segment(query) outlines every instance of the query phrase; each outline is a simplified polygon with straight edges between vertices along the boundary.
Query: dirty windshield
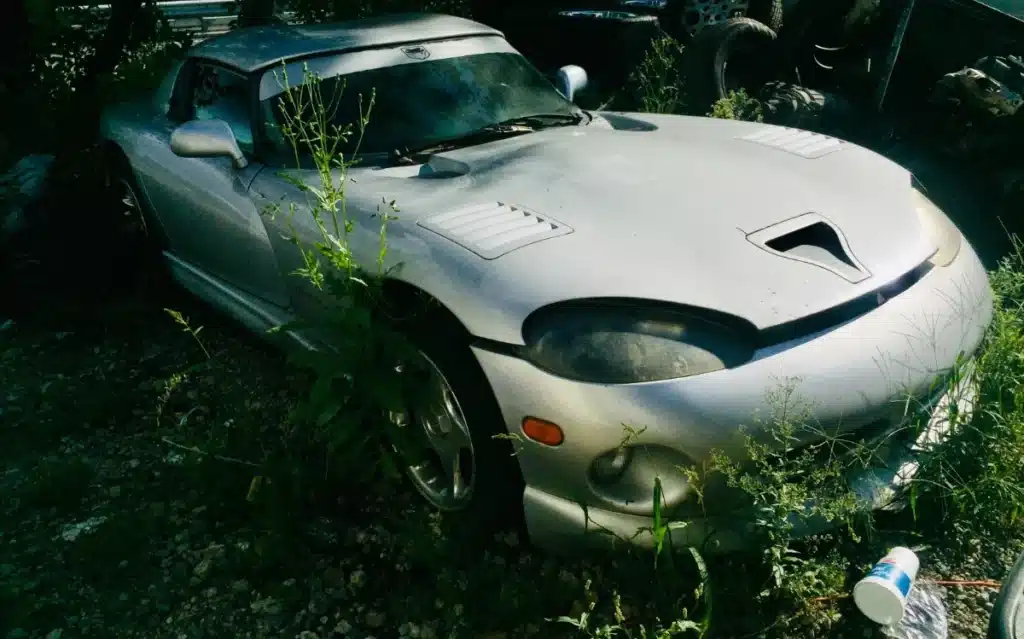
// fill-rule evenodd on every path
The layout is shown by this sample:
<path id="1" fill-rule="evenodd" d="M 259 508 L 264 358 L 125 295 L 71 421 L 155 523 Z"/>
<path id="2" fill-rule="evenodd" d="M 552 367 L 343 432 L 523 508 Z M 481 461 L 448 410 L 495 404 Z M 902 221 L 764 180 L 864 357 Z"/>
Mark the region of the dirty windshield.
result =
<path id="1" fill-rule="evenodd" d="M 359 153 L 386 153 L 452 139 L 493 124 L 535 114 L 572 115 L 578 110 L 560 95 L 546 78 L 521 56 L 514 53 L 492 52 L 376 68 L 321 80 L 320 92 L 325 103 L 331 103 L 334 122 L 339 125 L 357 125 L 361 107 L 365 112 L 371 96 L 375 95 L 372 111 L 359 149 Z M 289 105 L 287 95 L 274 97 L 274 117 L 278 126 L 285 124 L 282 109 Z M 359 135 L 352 135 L 344 150 L 348 154 L 354 151 Z M 280 136 L 270 133 L 282 143 Z"/>

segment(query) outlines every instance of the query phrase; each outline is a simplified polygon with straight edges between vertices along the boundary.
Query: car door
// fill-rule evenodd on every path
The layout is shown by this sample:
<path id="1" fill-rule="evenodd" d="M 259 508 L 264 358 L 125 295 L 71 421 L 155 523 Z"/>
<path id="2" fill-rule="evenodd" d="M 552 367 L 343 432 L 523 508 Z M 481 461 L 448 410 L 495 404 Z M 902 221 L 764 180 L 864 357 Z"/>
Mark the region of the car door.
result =
<path id="1" fill-rule="evenodd" d="M 253 87 L 246 76 L 211 62 L 190 59 L 184 66 L 174 90 L 178 106 L 169 113 L 172 126 L 188 120 L 222 120 L 230 126 L 240 147 L 250 162 L 245 169 L 237 169 L 228 157 L 186 158 L 175 155 L 170 149 L 169 137 L 149 163 L 161 168 L 149 170 L 146 188 L 174 255 L 217 280 L 282 307 L 289 306 L 289 298 L 257 204 L 251 196 L 249 186 L 264 166 L 254 160 L 251 112 Z"/>

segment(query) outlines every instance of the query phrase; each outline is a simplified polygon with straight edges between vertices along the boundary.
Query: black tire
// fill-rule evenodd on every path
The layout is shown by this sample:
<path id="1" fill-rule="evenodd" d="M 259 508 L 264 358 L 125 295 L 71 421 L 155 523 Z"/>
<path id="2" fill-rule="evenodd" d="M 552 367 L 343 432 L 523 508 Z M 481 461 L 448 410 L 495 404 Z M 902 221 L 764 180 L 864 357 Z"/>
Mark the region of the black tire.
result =
<path id="1" fill-rule="evenodd" d="M 750 4 L 746 16 L 762 23 L 769 27 L 774 32 L 779 33 L 782 28 L 784 19 L 784 4 L 783 0 L 750 0 Z"/>
<path id="2" fill-rule="evenodd" d="M 710 26 L 695 37 L 685 53 L 685 81 L 688 108 L 693 112 L 703 114 L 708 113 L 715 102 L 728 96 L 731 86 L 738 84 L 731 79 L 739 79 L 738 85 L 755 96 L 770 76 L 770 70 L 762 61 L 772 58 L 770 53 L 777 36 L 775 32 L 762 23 L 750 18 L 733 18 L 724 22 Z M 741 69 L 738 74 L 734 68 L 727 73 L 727 67 L 738 51 L 742 51 Z"/>
<path id="3" fill-rule="evenodd" d="M 491 533 L 502 530 L 524 531 L 523 493 L 524 482 L 498 403 L 483 371 L 470 349 L 467 334 L 453 319 L 427 305 L 426 310 L 413 315 L 411 320 L 400 322 L 397 326 L 428 359 L 435 364 L 448 383 L 469 428 L 473 450 L 473 492 L 468 504 L 463 508 L 446 512 L 445 517 L 458 524 L 457 529 L 471 533 L 463 541 L 483 539 Z M 413 426 L 420 427 L 413 415 Z"/>
<path id="4" fill-rule="evenodd" d="M 758 97 L 761 101 L 765 120 L 770 123 L 816 131 L 841 132 L 845 126 L 858 122 L 858 114 L 850 102 L 838 95 L 784 82 L 768 82 L 762 89 Z"/>
<path id="5" fill-rule="evenodd" d="M 115 260 L 126 266 L 132 285 L 146 291 L 153 287 L 164 288 L 169 285 L 170 279 L 163 253 L 168 244 L 164 232 L 148 209 L 137 180 L 128 160 L 118 148 L 112 147 L 105 151 L 104 164 L 104 226 L 112 243 Z M 128 203 L 125 188 L 129 191 L 135 203 Z"/>
<path id="6" fill-rule="evenodd" d="M 662 26 L 670 34 L 681 41 L 688 41 L 715 24 L 719 24 L 733 17 L 747 17 L 761 22 L 776 32 L 782 27 L 784 12 L 783 0 L 747 0 L 745 7 L 738 3 L 736 7 L 731 7 L 728 2 L 722 2 L 715 0 L 668 0 L 662 13 Z"/>

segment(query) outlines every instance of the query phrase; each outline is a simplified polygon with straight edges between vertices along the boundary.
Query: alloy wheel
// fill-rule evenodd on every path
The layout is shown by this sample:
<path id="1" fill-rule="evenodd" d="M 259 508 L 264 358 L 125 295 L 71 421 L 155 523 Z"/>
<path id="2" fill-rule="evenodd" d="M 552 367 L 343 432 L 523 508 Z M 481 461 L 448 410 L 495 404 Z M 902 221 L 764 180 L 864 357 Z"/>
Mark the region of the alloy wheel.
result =
<path id="1" fill-rule="evenodd" d="M 416 429 L 415 433 L 422 438 L 426 454 L 407 468 L 407 472 L 418 492 L 437 509 L 448 511 L 464 510 L 472 501 L 475 483 L 475 457 L 472 439 L 467 421 L 454 391 L 442 372 L 430 358 L 423 354 L 429 370 L 428 391 L 422 405 L 407 413 L 393 416 L 397 421 L 412 424 Z"/>

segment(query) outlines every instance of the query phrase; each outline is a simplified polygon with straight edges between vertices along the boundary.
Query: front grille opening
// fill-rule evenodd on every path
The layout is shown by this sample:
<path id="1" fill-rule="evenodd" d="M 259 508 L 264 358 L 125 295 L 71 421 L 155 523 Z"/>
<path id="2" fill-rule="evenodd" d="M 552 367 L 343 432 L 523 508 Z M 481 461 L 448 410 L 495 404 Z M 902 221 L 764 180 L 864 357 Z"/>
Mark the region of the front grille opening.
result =
<path id="1" fill-rule="evenodd" d="M 845 466 L 873 466 L 886 465 L 892 452 L 898 447 L 910 446 L 915 438 L 916 430 L 911 423 L 888 418 L 880 418 L 858 428 L 828 436 L 817 441 L 808 443 L 788 451 L 786 457 L 790 462 L 809 455 L 814 462 L 823 466 L 832 462 L 839 462 Z"/>
<path id="2" fill-rule="evenodd" d="M 832 434 L 796 447 L 788 451 L 785 456 L 788 460 L 793 461 L 807 453 L 818 463 L 824 464 L 836 459 L 847 465 L 854 465 L 857 461 L 866 466 L 888 465 L 893 453 L 911 448 L 918 439 L 936 405 L 946 391 L 948 376 L 943 376 L 934 383 L 929 390 L 919 396 L 901 400 L 893 399 L 890 414 L 844 432 L 841 427 L 820 431 Z"/>

